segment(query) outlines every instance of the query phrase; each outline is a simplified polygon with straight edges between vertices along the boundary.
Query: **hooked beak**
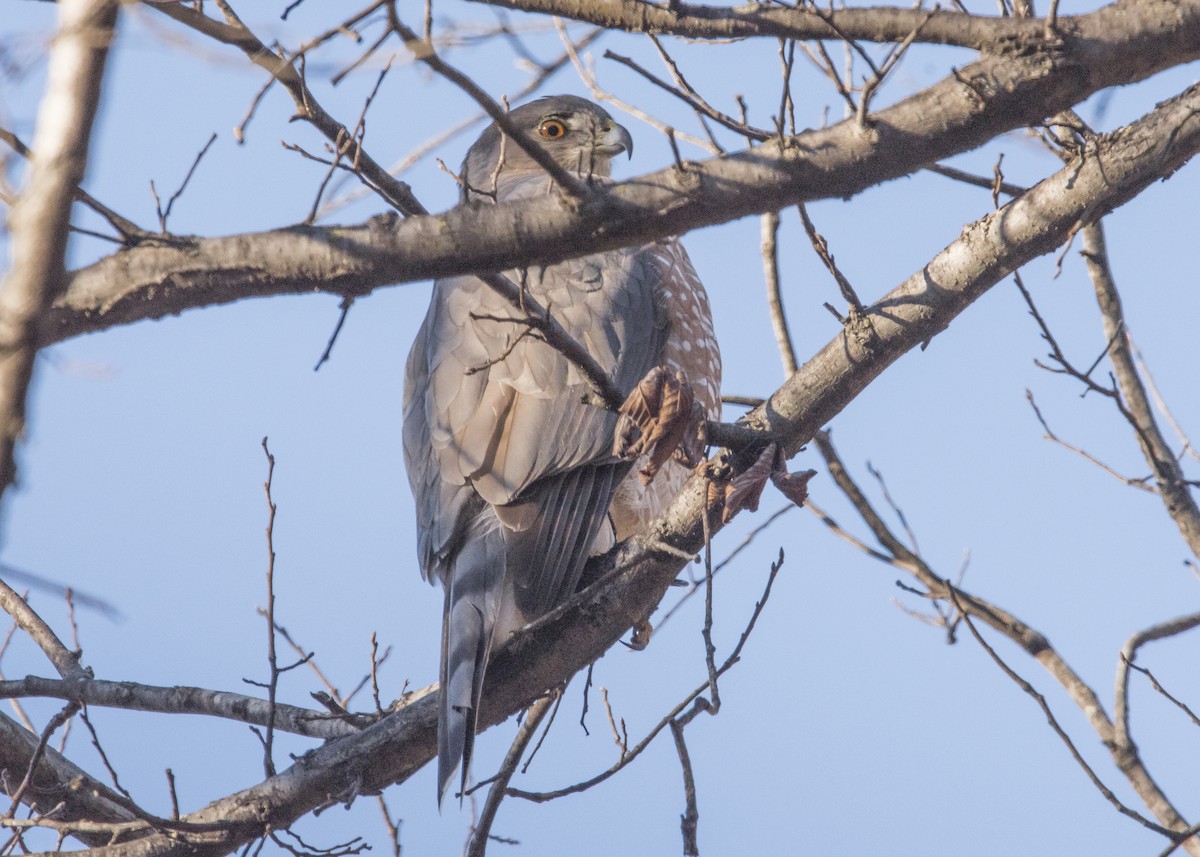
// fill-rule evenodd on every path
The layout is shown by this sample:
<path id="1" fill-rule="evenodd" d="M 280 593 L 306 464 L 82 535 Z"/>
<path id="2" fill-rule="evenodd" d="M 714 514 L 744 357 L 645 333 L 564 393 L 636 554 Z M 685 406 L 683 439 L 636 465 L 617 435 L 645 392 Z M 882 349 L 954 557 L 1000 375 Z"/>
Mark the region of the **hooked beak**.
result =
<path id="1" fill-rule="evenodd" d="M 622 151 L 626 152 L 628 157 L 632 159 L 633 145 L 633 140 L 627 129 L 621 125 L 614 123 L 597 141 L 595 148 L 600 153 L 610 157 L 614 156 Z"/>

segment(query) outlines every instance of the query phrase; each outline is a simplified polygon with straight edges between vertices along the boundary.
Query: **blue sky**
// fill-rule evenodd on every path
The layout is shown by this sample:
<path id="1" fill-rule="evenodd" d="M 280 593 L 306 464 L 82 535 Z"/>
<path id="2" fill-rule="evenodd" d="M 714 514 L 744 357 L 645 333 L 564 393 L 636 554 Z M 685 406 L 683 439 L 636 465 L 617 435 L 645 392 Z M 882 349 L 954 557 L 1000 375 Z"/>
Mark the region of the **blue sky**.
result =
<path id="1" fill-rule="evenodd" d="M 265 567 L 264 435 L 275 457 L 277 616 L 343 691 L 367 671 L 372 631 L 393 651 L 380 676 L 386 698 L 436 679 L 441 595 L 418 578 L 412 512 L 399 444 L 402 364 L 428 299 L 428 283 L 385 288 L 355 305 L 328 364 L 312 372 L 339 315 L 330 295 L 249 301 L 75 339 L 40 355 L 18 488 L 4 498 L 0 561 L 108 599 L 123 618 L 80 613 L 84 659 L 101 678 L 251 691 L 242 678 L 265 678 Z M 787 562 L 741 663 L 722 681 L 723 712 L 689 726 L 704 854 L 1158 854 L 1163 841 L 1115 812 L 1091 786 L 1033 704 L 965 633 L 957 645 L 896 607 L 925 608 L 892 583 L 899 575 L 832 537 L 810 512 L 793 509 L 717 578 L 715 630 L 719 656 L 734 646 L 781 546 Z M 1001 282 L 924 351 L 905 356 L 831 423 L 834 440 L 853 474 L 880 499 L 865 462 L 881 470 L 934 568 L 952 575 L 970 552 L 964 587 L 1006 608 L 1044 633 L 1111 707 L 1113 672 L 1123 640 L 1148 625 L 1197 609 L 1197 580 L 1183 564 L 1188 551 L 1160 504 L 1046 440 L 1024 397 L 1028 387 L 1057 433 L 1131 476 L 1147 471 L 1133 438 L 1108 403 L 1032 365 L 1046 351 L 1012 281 Z M 265 97 L 240 147 L 231 136 L 264 79 L 239 53 L 199 40 L 147 9 L 127 7 L 109 67 L 86 187 L 97 198 L 148 229 L 156 226 L 149 183 L 170 194 L 212 132 L 219 136 L 170 219 L 174 232 L 212 235 L 264 230 L 302 220 L 325 170 L 280 147 L 280 140 L 322 150 L 278 87 Z M 1192 254 L 1198 174 L 1189 166 L 1106 219 L 1110 249 L 1132 333 L 1180 425 L 1200 431 L 1194 320 L 1200 305 Z M 864 301 L 884 295 L 991 207 L 990 194 L 924 172 L 843 200 L 810 205 L 810 213 Z M 683 798 L 676 752 L 665 734 L 633 767 L 586 794 L 539 806 L 508 800 L 494 829 L 528 855 L 677 853 Z M 259 780 L 262 769 L 258 740 L 241 723 L 97 710 L 92 716 L 123 783 L 151 811 L 168 812 L 164 768 L 173 769 L 185 812 Z M 763 297 L 757 218 L 699 231 L 684 239 L 710 292 L 726 365 L 725 393 L 762 396 L 783 381 Z M 597 664 L 594 677 L 636 741 L 704 677 L 701 599 L 695 599 L 639 654 L 616 647 Z M 387 77 L 368 119 L 367 148 L 386 165 L 475 111 L 450 85 L 402 62 Z M 776 44 L 762 39 L 715 48 L 667 42 L 698 88 L 728 111 L 743 92 L 761 122 L 779 101 Z M 30 141 L 54 6 L 0 0 L 0 50 L 11 70 L 0 82 L 0 120 Z M 1194 771 L 1200 733 L 1141 681 L 1134 681 L 1134 731 L 1152 773 L 1186 816 L 1200 806 Z M 536 763 L 513 784 L 531 790 L 561 787 L 609 767 L 617 753 L 595 688 L 585 734 L 578 724 L 583 690 L 577 680 Z M 1030 265 L 1023 277 L 1069 356 L 1087 367 L 1106 345 L 1077 246 L 1056 278 L 1053 258 Z M 784 295 L 802 361 L 836 334 L 836 288 L 810 250 L 794 210 L 785 210 L 782 243 Z M 470 820 L 470 808 L 436 810 L 430 769 L 386 793 L 407 854 L 457 853 Z M 1081 714 L 1034 661 L 990 635 L 1005 660 L 1039 689 L 1108 787 L 1141 810 Z M 609 34 L 592 51 L 604 87 L 694 133 L 690 113 L 601 55 L 604 48 L 658 63 L 644 39 Z M 1092 100 L 1080 112 L 1106 130 L 1134 119 L 1196 79 L 1191 65 Z M 1031 184 L 1058 168 L 1056 159 L 1025 134 L 1012 133 L 953 164 L 986 175 L 1001 151 L 1008 180 Z M 357 54 L 347 42 L 308 65 L 309 80 L 327 110 L 351 124 L 376 78 L 372 70 L 330 87 L 328 75 Z M 304 838 L 323 847 L 359 835 L 387 850 L 377 804 L 367 797 L 299 825 Z M 311 0 L 280 23 L 281 2 L 239 9 L 264 38 L 292 45 L 331 24 L 340 10 Z M 529 79 L 501 40 L 447 52 L 498 97 Z M 932 83 L 971 58 L 965 51 L 917 48 L 878 96 L 882 105 Z M 1195 702 L 1196 636 L 1151 645 L 1141 660 L 1179 697 Z M 798 62 L 796 120 L 804 127 L 841 112 L 831 87 Z M 670 146 L 656 130 L 622 115 L 638 146 L 619 178 L 669 165 Z M 454 184 L 427 158 L 404 176 L 431 210 L 453 204 Z M 853 532 L 866 534 L 823 471 L 811 484 L 812 499 Z M 719 559 L 785 501 L 769 492 L 758 515 L 742 515 L 713 545 Z M 480 738 L 474 773 L 489 776 L 514 734 L 511 721 Z M 30 643 L 16 642 L 0 664 L 8 677 L 52 672 Z M 302 668 L 286 675 L 280 698 L 304 706 L 321 684 Z M 323 223 L 358 222 L 385 207 L 370 197 L 332 213 Z M 61 633 L 70 634 L 60 599 L 34 591 L 33 603 Z M 438 2 L 443 19 L 495 21 L 478 5 Z M 111 249 L 82 237 L 70 246 L 70 265 L 84 265 Z M 81 728 L 68 746 L 76 762 L 103 774 Z M 541 58 L 559 51 L 553 30 L 526 34 Z M 447 142 L 436 155 L 456 166 L 474 133 Z M 588 93 L 570 68 L 543 91 Z M 820 468 L 815 448 L 798 456 L 792 469 Z M 277 756 L 304 751 L 312 742 L 282 739 Z M 42 720 L 58 706 L 33 702 L 26 708 Z"/>

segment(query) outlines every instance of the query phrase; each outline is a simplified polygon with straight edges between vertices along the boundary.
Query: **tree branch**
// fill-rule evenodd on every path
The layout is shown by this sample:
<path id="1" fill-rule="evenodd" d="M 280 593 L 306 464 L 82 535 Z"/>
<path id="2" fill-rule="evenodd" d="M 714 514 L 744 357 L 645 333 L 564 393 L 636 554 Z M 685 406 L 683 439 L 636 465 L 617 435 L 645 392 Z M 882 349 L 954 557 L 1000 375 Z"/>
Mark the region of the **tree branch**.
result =
<path id="1" fill-rule="evenodd" d="M 558 16 L 630 32 L 674 35 L 688 38 L 718 40 L 755 37 L 771 37 L 800 40 L 855 40 L 879 42 L 902 42 L 921 26 L 917 41 L 995 51 L 1010 43 L 1039 41 L 1044 37 L 1045 23 L 1035 18 L 991 17 L 939 10 L 934 12 L 908 7 L 885 7 L 846 9 L 819 9 L 814 6 L 787 7 L 753 3 L 736 7 L 705 6 L 680 3 L 654 4 L 630 0 L 475 0 L 486 5 Z M 1058 30 L 1069 32 L 1077 18 L 1065 17 L 1057 19 Z"/>
<path id="2" fill-rule="evenodd" d="M 927 89 L 877 114 L 868 135 L 852 121 L 690 165 L 686 172 L 670 168 L 622 183 L 579 204 L 542 199 L 497 206 L 462 207 L 434 217 L 414 217 L 400 223 L 381 217 L 357 227 L 298 227 L 258 234 L 189 240 L 184 247 L 132 247 L 72 274 L 69 293 L 57 303 L 39 330 L 39 345 L 118 325 L 254 296 L 322 292 L 360 295 L 386 284 L 547 264 L 599 250 L 630 246 L 798 202 L 845 197 L 981 144 L 1001 132 L 1028 125 L 1107 86 L 1125 84 L 1200 55 L 1200 1 L 1141 0 L 1112 6 L 1078 19 L 1078 39 L 1024 56 L 986 57 Z"/>
<path id="3" fill-rule="evenodd" d="M 38 115 L 27 187 L 19 196 L 10 213 L 11 268 L 0 289 L 0 493 L 15 480 L 14 448 L 25 429 L 25 398 L 32 376 L 42 314 L 66 286 L 64 264 L 71 206 L 85 169 L 92 124 L 99 101 L 100 84 L 117 14 L 116 0 L 65 0 L 60 4 L 58 30 L 50 51 L 46 90 Z"/>
<path id="4" fill-rule="evenodd" d="M 368 182 L 399 211 L 407 215 L 428 214 L 427 210 L 414 196 L 409 185 L 395 178 L 363 151 L 360 143 L 346 127 L 325 110 L 313 95 L 294 63 L 303 50 L 289 58 L 273 52 L 223 4 L 229 23 L 218 21 L 187 5 L 178 3 L 152 3 L 151 8 L 215 40 L 239 48 L 253 62 L 268 71 L 291 95 L 299 117 L 313 125 L 339 151 L 349 149 L 348 158 L 355 166 L 355 171 Z M 356 14 L 344 26 L 349 26 L 371 12 L 385 5 L 388 0 L 377 0 L 366 9 Z"/>
<path id="5" fill-rule="evenodd" d="M 1135 428 L 1135 433 L 1144 456 L 1154 475 L 1160 496 L 1168 512 L 1178 527 L 1194 556 L 1200 559 L 1200 508 L 1193 497 L 1180 463 L 1162 433 L 1154 416 L 1152 405 L 1134 361 L 1126 328 L 1121 300 L 1109 263 L 1103 229 L 1100 221 L 1083 228 L 1083 254 L 1101 312 L 1105 334 L 1109 342 L 1108 353 L 1120 392 Z"/>
<path id="6" fill-rule="evenodd" d="M 817 442 L 835 481 L 889 555 L 876 555 L 865 545 L 859 546 L 882 561 L 905 570 L 926 587 L 925 597 L 949 601 L 966 620 L 969 630 L 1006 673 L 1036 700 L 1046 714 L 1051 725 L 1097 789 L 1122 813 L 1178 842 L 1188 839 L 1188 824 L 1150 775 L 1132 742 L 1120 743 L 1116 728 L 1093 689 L 1064 659 L 1045 636 L 1002 608 L 958 588 L 939 575 L 920 557 L 908 550 L 883 522 L 844 467 L 826 434 L 817 436 Z M 1108 748 L 1114 763 L 1159 822 L 1155 824 L 1122 803 L 1098 777 L 1051 713 L 1044 698 L 1007 666 L 981 636 L 968 617 L 975 617 L 1002 634 L 1039 662 L 1060 685 L 1084 715 L 1097 736 Z M 1186 845 L 1189 853 L 1200 854 L 1200 845 Z"/>
<path id="7" fill-rule="evenodd" d="M 1192 88 L 1127 128 L 1098 142 L 1082 162 L 1072 163 L 1015 200 L 974 224 L 911 278 L 864 311 L 873 335 L 866 342 L 854 331 L 842 331 L 759 408 L 748 415 L 750 426 L 767 430 L 789 457 L 902 354 L 934 337 L 960 313 L 1016 267 L 1064 242 L 1080 219 L 1100 217 L 1188 158 L 1200 145 L 1200 88 Z M 596 562 L 600 581 L 535 624 L 518 632 L 491 662 L 479 717 L 481 728 L 500 722 L 602 655 L 629 628 L 640 623 L 652 612 L 687 560 L 659 544 L 694 554 L 704 542 L 703 517 L 709 513 L 706 478 L 695 476 L 647 531 L 645 542 L 635 538 Z M 223 854 L 259 835 L 264 824 L 278 830 L 332 797 L 371 792 L 408 777 L 435 755 L 436 743 L 436 698 L 431 695 L 353 736 L 337 739 L 306 754 L 290 767 L 258 785 L 222 799 L 182 820 L 199 823 L 222 818 L 231 824 L 226 830 L 186 835 L 186 841 L 156 833 L 135 842 L 103 848 L 103 855 Z M 980 606 L 977 614 L 994 626 L 1025 634 L 1023 644 L 1041 661 L 1048 649 L 1043 638 L 1008 615 Z M 1084 710 L 1093 718 L 1108 720 L 1094 694 Z M 714 532 L 722 526 L 719 516 L 711 523 Z M 1136 788 L 1153 787 L 1151 782 L 1135 782 Z M 1163 824 L 1178 829 L 1181 819 Z"/>
<path id="8" fill-rule="evenodd" d="M 213 716 L 266 727 L 272 719 L 270 703 L 258 698 L 236 693 L 185 686 L 160 687 L 129 682 L 96 679 L 56 680 L 33 676 L 18 680 L 0 681 L 0 699 L 40 697 L 82 702 L 86 705 L 152 712 Z M 274 727 L 278 730 L 309 737 L 327 739 L 358 733 L 357 720 L 337 717 L 324 712 L 275 703 Z M 361 723 L 370 722 L 374 717 L 362 716 Z"/>

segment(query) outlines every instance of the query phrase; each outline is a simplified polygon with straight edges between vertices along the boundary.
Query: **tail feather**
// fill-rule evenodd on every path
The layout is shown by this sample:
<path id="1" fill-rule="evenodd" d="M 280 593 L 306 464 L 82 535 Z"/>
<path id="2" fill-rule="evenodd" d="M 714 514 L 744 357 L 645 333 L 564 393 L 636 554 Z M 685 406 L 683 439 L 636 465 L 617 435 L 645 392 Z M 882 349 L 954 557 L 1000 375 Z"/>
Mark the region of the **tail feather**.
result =
<path id="1" fill-rule="evenodd" d="M 461 765 L 461 787 L 465 791 L 476 729 L 479 704 L 487 662 L 498 629 L 497 625 L 505 588 L 506 567 L 504 537 L 497 527 L 491 527 L 484 533 L 472 533 L 455 559 L 451 579 L 448 586 L 444 613 L 439 720 L 438 799 L 440 807 L 455 773 Z"/>

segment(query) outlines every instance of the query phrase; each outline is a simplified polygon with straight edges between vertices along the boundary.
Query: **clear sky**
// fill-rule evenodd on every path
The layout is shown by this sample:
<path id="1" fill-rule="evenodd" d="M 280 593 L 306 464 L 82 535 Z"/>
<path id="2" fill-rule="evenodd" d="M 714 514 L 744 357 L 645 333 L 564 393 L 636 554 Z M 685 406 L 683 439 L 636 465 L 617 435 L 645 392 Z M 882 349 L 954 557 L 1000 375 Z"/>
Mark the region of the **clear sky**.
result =
<path id="1" fill-rule="evenodd" d="M 373 631 L 392 654 L 379 674 L 386 699 L 436 680 L 442 597 L 418 577 L 413 516 L 400 445 L 402 364 L 429 296 L 427 283 L 385 288 L 355 305 L 327 365 L 312 371 L 339 316 L 334 296 L 249 301 L 75 339 L 40 355 L 18 488 L 4 498 L 0 561 L 110 601 L 122 618 L 79 612 L 84 661 L 105 679 L 255 692 L 242 679 L 265 679 L 265 504 L 263 436 L 275 456 L 277 617 L 342 691 L 367 671 Z M 863 855 L 1158 854 L 1164 841 L 1118 814 L 1089 783 L 1035 706 L 965 633 L 957 645 L 905 612 L 928 607 L 893 585 L 899 575 L 831 535 L 809 511 L 792 509 L 718 576 L 715 631 L 719 657 L 735 644 L 781 547 L 787 561 L 742 661 L 723 681 L 721 715 L 697 720 L 686 732 L 697 778 L 701 853 Z M 853 474 L 883 503 L 866 462 L 880 469 L 933 567 L 952 576 L 970 554 L 963 585 L 1041 630 L 1111 708 L 1113 672 L 1123 640 L 1148 625 L 1197 609 L 1200 584 L 1183 564 L 1189 553 L 1157 497 L 1133 489 L 1046 439 L 1025 398 L 1029 388 L 1056 432 L 1132 477 L 1147 472 L 1134 440 L 1109 403 L 1033 365 L 1046 349 L 1011 279 L 999 284 L 924 350 L 904 357 L 832 422 L 833 438 Z M 170 195 L 212 132 L 219 136 L 170 216 L 173 232 L 212 235 L 271 229 L 305 218 L 325 168 L 281 148 L 280 141 L 324 151 L 278 86 L 267 94 L 239 146 L 232 135 L 265 77 L 236 51 L 202 40 L 145 8 L 125 8 L 108 70 L 86 186 L 93 195 L 145 228 L 157 228 L 150 183 Z M 1195 231 L 1200 180 L 1194 166 L 1151 188 L 1105 222 L 1132 333 L 1178 423 L 1198 433 Z M 536 791 L 587 779 L 616 760 L 599 687 L 635 742 L 704 677 L 701 598 L 693 598 L 639 654 L 616 646 L 596 666 L 585 733 L 579 724 L 584 689 L 576 680 L 533 767 L 513 785 Z M 665 733 L 634 766 L 586 794 L 539 806 L 508 800 L 493 831 L 522 845 L 492 845 L 492 854 L 677 854 L 683 797 L 676 751 Z M 989 193 L 923 172 L 846 200 L 810 205 L 811 215 L 864 301 L 884 295 L 992 207 Z M 92 717 L 123 785 L 152 812 L 169 812 L 165 767 L 173 769 L 184 812 L 262 779 L 259 741 L 241 723 L 108 710 Z M 783 381 L 763 295 L 757 218 L 689 234 L 684 240 L 711 294 L 729 394 L 764 396 Z M 469 99 L 401 55 L 368 114 L 367 150 L 387 165 L 476 111 Z M 730 113 L 743 92 L 760 123 L 779 105 L 778 45 L 762 39 L 713 48 L 666 41 L 695 86 Z M 0 1 L 0 123 L 31 140 L 54 4 Z M 1134 681 L 1134 734 L 1157 781 L 1193 822 L 1200 816 L 1199 731 L 1142 681 Z M 1069 356 L 1086 368 L 1106 345 L 1077 245 L 1056 277 L 1053 258 L 1030 265 L 1023 277 Z M 789 208 L 782 231 L 783 291 L 802 361 L 838 333 L 822 302 L 841 302 Z M 472 808 L 436 810 L 431 768 L 385 793 L 407 855 L 458 853 Z M 602 55 L 605 48 L 661 68 L 646 39 L 612 33 L 590 49 L 603 86 L 687 132 L 699 133 L 690 112 Z M 1039 688 L 1104 783 L 1142 811 L 1078 710 L 1034 661 L 990 634 L 1007 663 Z M 1193 65 L 1090 100 L 1080 113 L 1105 131 L 1133 120 L 1195 80 Z M 1012 133 L 952 164 L 988 176 L 1000 152 L 1007 180 L 1030 185 L 1059 167 L 1056 158 L 1025 133 Z M 382 63 L 331 87 L 328 78 L 360 49 L 344 41 L 308 63 L 308 79 L 327 110 L 351 125 Z M 496 95 L 518 92 L 530 76 L 507 40 L 461 42 L 446 53 Z M 310 0 L 281 23 L 282 2 L 256 2 L 238 9 L 263 38 L 295 46 L 351 8 Z M 386 835 L 372 797 L 298 825 L 305 839 L 324 848 L 358 835 L 387 852 Z M 931 84 L 971 59 L 963 50 L 917 47 L 879 95 L 880 106 Z M 1197 703 L 1198 636 L 1152 645 L 1141 660 L 1182 700 Z M 800 60 L 793 89 L 801 128 L 841 114 L 837 93 Z M 672 162 L 665 136 L 619 111 L 637 141 L 634 160 L 616 165 L 618 178 L 651 172 Z M 403 176 L 434 211 L 454 204 L 454 183 L 426 157 Z M 760 514 L 741 516 L 713 545 L 720 559 L 786 501 L 768 488 Z M 866 532 L 823 471 L 811 484 L 812 499 L 854 533 Z M 53 672 L 30 643 L 15 641 L 0 663 L 7 677 Z M 480 737 L 474 772 L 492 773 L 515 731 L 511 721 Z M 321 682 L 304 667 L 285 676 L 280 699 L 306 706 Z M 488 8 L 438 0 L 438 20 L 496 24 Z M 358 223 L 385 206 L 369 196 L 327 214 L 322 223 Z M 35 589 L 32 602 L 61 633 L 70 635 L 61 598 Z M 561 50 L 555 32 L 537 25 L 521 35 L 542 61 Z M 111 251 L 111 245 L 77 237 L 68 261 L 78 268 Z M 68 755 L 104 777 L 84 730 L 74 729 Z M 440 144 L 435 155 L 456 167 L 476 131 Z M 588 93 L 567 67 L 542 92 Z M 313 742 L 281 738 L 279 760 Z M 821 468 L 813 449 L 797 457 L 792 469 Z M 40 726 L 56 704 L 26 703 Z"/>

